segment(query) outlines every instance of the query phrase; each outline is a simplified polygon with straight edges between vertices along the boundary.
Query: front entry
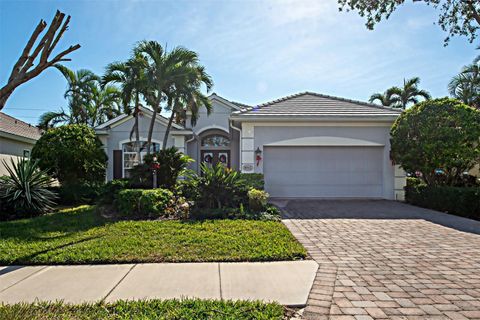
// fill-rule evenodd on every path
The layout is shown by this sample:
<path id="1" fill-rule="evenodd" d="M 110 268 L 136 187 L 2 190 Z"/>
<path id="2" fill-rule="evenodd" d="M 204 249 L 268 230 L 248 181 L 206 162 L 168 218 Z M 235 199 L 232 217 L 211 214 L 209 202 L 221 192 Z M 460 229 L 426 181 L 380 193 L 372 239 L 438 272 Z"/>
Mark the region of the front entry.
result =
<path id="1" fill-rule="evenodd" d="M 201 158 L 203 163 L 206 163 L 213 166 L 218 164 L 219 163 L 227 167 L 230 167 L 230 151 L 228 150 L 202 150 L 201 153 Z"/>

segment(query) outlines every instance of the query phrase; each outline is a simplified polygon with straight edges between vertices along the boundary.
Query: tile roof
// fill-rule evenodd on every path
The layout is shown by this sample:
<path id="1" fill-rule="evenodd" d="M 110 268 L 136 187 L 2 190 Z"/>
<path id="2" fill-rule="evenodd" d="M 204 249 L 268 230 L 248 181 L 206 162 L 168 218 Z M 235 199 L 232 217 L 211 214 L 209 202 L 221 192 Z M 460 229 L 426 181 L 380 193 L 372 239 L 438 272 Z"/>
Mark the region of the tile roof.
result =
<path id="1" fill-rule="evenodd" d="M 311 116 L 333 116 L 337 117 L 373 116 L 398 116 L 403 111 L 398 109 L 385 107 L 373 104 L 310 92 L 303 92 L 269 102 L 253 107 L 244 108 L 240 111 L 234 112 L 234 116 L 302 116 L 306 117 Z"/>
<path id="2" fill-rule="evenodd" d="M 37 140 L 41 137 L 41 131 L 36 127 L 32 125 L 10 116 L 0 111 L 0 132 L 3 132 L 14 135 L 30 139 Z"/>

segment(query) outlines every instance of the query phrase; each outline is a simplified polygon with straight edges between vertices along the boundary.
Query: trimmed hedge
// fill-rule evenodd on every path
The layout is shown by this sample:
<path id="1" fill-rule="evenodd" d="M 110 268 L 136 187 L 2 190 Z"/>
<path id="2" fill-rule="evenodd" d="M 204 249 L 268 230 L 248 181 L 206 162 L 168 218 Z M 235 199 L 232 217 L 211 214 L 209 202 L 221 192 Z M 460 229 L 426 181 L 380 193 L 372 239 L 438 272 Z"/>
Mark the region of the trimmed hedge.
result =
<path id="1" fill-rule="evenodd" d="M 264 178 L 263 174 L 257 173 L 240 173 L 240 176 L 246 186 L 248 190 L 251 189 L 264 190 Z"/>
<path id="2" fill-rule="evenodd" d="M 153 218 L 165 216 L 168 210 L 174 203 L 174 196 L 171 191 L 159 188 L 157 189 L 150 189 L 146 190 L 142 189 L 126 189 L 119 192 L 116 198 L 115 203 L 120 214 L 127 216 L 133 216 Z"/>
<path id="3" fill-rule="evenodd" d="M 411 204 L 464 217 L 477 220 L 480 220 L 480 187 L 463 187 L 441 186 L 429 186 L 422 184 L 413 184 L 410 180 L 406 188 L 406 201 Z"/>

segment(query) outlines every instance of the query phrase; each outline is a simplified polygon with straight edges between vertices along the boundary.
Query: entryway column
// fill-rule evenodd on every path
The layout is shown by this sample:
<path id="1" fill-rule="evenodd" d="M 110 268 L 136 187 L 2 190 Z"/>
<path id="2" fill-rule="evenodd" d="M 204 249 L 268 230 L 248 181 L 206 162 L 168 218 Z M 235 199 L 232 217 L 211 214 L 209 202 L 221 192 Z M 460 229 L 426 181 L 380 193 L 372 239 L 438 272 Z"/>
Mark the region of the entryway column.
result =
<path id="1" fill-rule="evenodd" d="M 186 149 L 185 144 L 185 136 L 181 135 L 183 136 L 173 136 L 174 140 L 174 145 L 180 152 L 185 153 Z"/>
<path id="2" fill-rule="evenodd" d="M 253 173 L 255 168 L 254 143 L 254 127 L 253 123 L 242 123 L 241 149 L 241 173 Z"/>

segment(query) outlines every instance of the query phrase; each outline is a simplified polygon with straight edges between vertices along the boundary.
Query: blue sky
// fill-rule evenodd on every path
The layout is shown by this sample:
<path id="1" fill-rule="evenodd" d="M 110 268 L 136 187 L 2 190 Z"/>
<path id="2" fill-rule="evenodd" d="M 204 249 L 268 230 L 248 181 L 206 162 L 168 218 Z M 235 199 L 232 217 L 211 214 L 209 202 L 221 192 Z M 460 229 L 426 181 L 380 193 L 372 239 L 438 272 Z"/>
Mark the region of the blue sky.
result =
<path id="1" fill-rule="evenodd" d="M 145 39 L 158 41 L 170 47 L 181 45 L 198 52 L 203 63 L 215 82 L 214 91 L 225 98 L 249 104 L 257 104 L 301 91 L 311 91 L 366 101 L 373 92 L 383 91 L 389 86 L 400 85 L 404 78 L 420 76 L 422 88 L 429 90 L 433 96 L 446 96 L 449 79 L 480 52 L 464 38 L 454 38 L 448 47 L 443 46 L 444 33 L 434 24 L 437 14 L 433 8 L 409 2 L 392 15 L 390 19 L 379 24 L 373 32 L 364 27 L 364 20 L 355 13 L 338 12 L 337 0 L 213 0 L 135 1 L 67 1 L 17 1 L 0 0 L 0 84 L 4 84 L 15 62 L 34 28 L 41 18 L 50 22 L 57 8 L 73 17 L 69 28 L 58 48 L 65 48 L 71 44 L 80 43 L 82 48 L 70 55 L 72 61 L 65 64 L 71 69 L 87 68 L 101 75 L 109 62 L 127 59 L 135 42 Z M 11 97 L 3 111 L 28 122 L 36 123 L 40 114 L 66 105 L 63 95 L 67 83 L 56 69 L 50 69 L 31 81 L 19 87 Z"/>

